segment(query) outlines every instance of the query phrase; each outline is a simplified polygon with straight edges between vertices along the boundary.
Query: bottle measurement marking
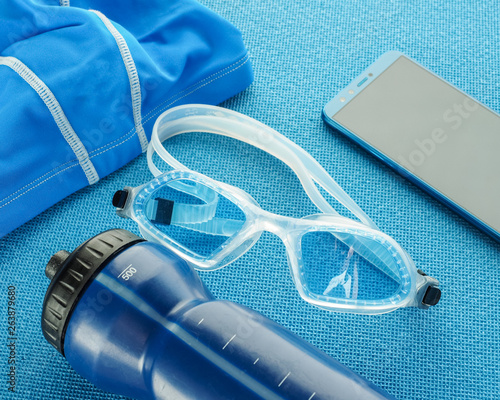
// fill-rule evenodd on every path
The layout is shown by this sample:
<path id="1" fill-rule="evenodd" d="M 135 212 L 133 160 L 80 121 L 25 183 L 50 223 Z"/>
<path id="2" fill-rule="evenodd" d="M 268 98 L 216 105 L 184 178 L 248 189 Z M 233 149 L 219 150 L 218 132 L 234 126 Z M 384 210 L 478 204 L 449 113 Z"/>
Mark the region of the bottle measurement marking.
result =
<path id="1" fill-rule="evenodd" d="M 282 380 L 279 384 L 278 387 L 280 387 L 290 375 L 291 373 L 292 372 L 288 372 L 288 373 Z"/>
<path id="2" fill-rule="evenodd" d="M 234 334 L 226 343 L 223 347 L 222 350 L 224 350 L 228 345 L 236 336 L 236 334 Z"/>
<path id="3" fill-rule="evenodd" d="M 125 268 L 118 276 L 118 279 L 122 278 L 123 280 L 128 281 L 137 271 L 136 269 L 132 267 L 132 264 L 131 264 Z"/>
<path id="4" fill-rule="evenodd" d="M 128 269 L 132 267 L 132 264 L 128 265 L 118 276 L 119 279 Z"/>
<path id="5" fill-rule="evenodd" d="M 309 398 L 308 400 L 312 400 L 315 395 L 316 395 L 316 392 L 314 392 Z"/>
<path id="6" fill-rule="evenodd" d="M 197 325 L 200 325 L 204 320 L 204 318 L 202 318 L 198 323 Z"/>
<path id="7" fill-rule="evenodd" d="M 258 362 L 260 358 L 258 358 L 254 361 L 253 365 L 254 365 Z"/>

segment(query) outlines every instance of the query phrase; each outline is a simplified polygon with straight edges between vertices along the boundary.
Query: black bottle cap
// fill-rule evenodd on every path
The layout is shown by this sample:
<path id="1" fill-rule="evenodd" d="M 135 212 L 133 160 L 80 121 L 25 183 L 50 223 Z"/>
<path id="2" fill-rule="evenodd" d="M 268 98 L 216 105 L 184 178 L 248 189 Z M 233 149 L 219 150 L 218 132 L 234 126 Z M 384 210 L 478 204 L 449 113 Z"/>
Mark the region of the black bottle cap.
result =
<path id="1" fill-rule="evenodd" d="M 121 251 L 139 242 L 145 240 L 128 231 L 120 229 L 113 229 L 102 233 L 86 241 L 70 254 L 64 250 L 59 251 L 51 258 L 46 267 L 45 274 L 51 281 L 45 296 L 42 314 L 42 330 L 46 340 L 56 348 L 64 356 L 64 337 L 68 321 L 75 306 L 88 285 L 106 264 L 111 259 Z"/>

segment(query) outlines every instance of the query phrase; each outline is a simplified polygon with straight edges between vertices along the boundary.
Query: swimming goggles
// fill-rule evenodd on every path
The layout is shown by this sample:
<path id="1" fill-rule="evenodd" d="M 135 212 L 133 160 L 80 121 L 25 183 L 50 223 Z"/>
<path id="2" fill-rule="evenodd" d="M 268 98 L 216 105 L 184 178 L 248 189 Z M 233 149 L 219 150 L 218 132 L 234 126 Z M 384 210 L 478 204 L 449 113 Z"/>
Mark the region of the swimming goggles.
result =
<path id="1" fill-rule="evenodd" d="M 379 230 L 374 223 L 328 174 L 313 157 L 288 139 L 264 124 L 236 112 L 217 107 L 202 105 L 185 105 L 170 109 L 161 115 L 156 122 L 147 154 L 149 167 L 155 177 L 152 181 L 135 188 L 127 187 L 114 195 L 113 203 L 121 217 L 130 218 L 137 223 L 144 238 L 164 245 L 199 270 L 214 270 L 231 263 L 250 249 L 265 230 L 280 237 L 286 248 L 291 275 L 301 297 L 310 303 L 325 310 L 369 314 L 386 313 L 402 307 L 414 306 L 425 309 L 438 303 L 440 297 L 439 282 L 418 270 L 409 255 L 390 237 Z M 161 143 L 173 136 L 188 132 L 207 132 L 236 138 L 264 150 L 280 159 L 293 169 L 311 200 L 323 213 L 298 219 L 279 215 L 263 210 L 249 194 L 238 188 L 190 170 L 176 160 Z M 320 186 L 356 216 L 359 221 L 340 216 L 321 194 L 316 184 Z M 155 152 L 175 170 L 163 173 L 155 165 L 153 156 Z"/>

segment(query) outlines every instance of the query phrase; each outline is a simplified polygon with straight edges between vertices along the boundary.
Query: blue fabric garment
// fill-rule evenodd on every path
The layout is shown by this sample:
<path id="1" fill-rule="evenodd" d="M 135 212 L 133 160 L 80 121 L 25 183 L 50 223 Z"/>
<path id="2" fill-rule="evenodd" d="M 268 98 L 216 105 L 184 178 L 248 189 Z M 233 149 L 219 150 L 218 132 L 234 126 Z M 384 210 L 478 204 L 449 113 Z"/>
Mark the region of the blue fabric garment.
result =
<path id="1" fill-rule="evenodd" d="M 143 151 L 156 117 L 167 108 L 184 103 L 200 103 L 217 104 L 246 88 L 253 78 L 247 53 L 238 30 L 219 16 L 195 1 L 187 0 L 136 2 L 76 1 L 69 7 L 62 7 L 55 0 L 35 1 L 17 0 L 0 5 L 0 118 L 2 122 L 0 133 L 0 238 L 68 195 L 120 168 Z M 89 9 L 99 10 L 103 14 L 95 13 Z"/>

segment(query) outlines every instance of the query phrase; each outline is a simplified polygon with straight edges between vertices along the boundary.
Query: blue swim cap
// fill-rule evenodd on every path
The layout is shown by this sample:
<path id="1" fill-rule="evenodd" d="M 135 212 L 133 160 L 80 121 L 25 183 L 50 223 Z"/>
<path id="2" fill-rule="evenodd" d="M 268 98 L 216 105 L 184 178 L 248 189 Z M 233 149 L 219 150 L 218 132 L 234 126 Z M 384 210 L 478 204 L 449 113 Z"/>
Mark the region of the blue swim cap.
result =
<path id="1" fill-rule="evenodd" d="M 239 31 L 215 13 L 193 0 L 147 1 L 76 0 L 72 1 L 37 0 L 13 0 L 0 6 L 0 118 L 2 125 L 0 132 L 0 237 L 6 234 L 70 194 L 118 169 L 145 150 L 156 118 L 167 108 L 188 103 L 217 104 L 245 89 L 252 82 L 253 76 L 248 56 Z"/>

